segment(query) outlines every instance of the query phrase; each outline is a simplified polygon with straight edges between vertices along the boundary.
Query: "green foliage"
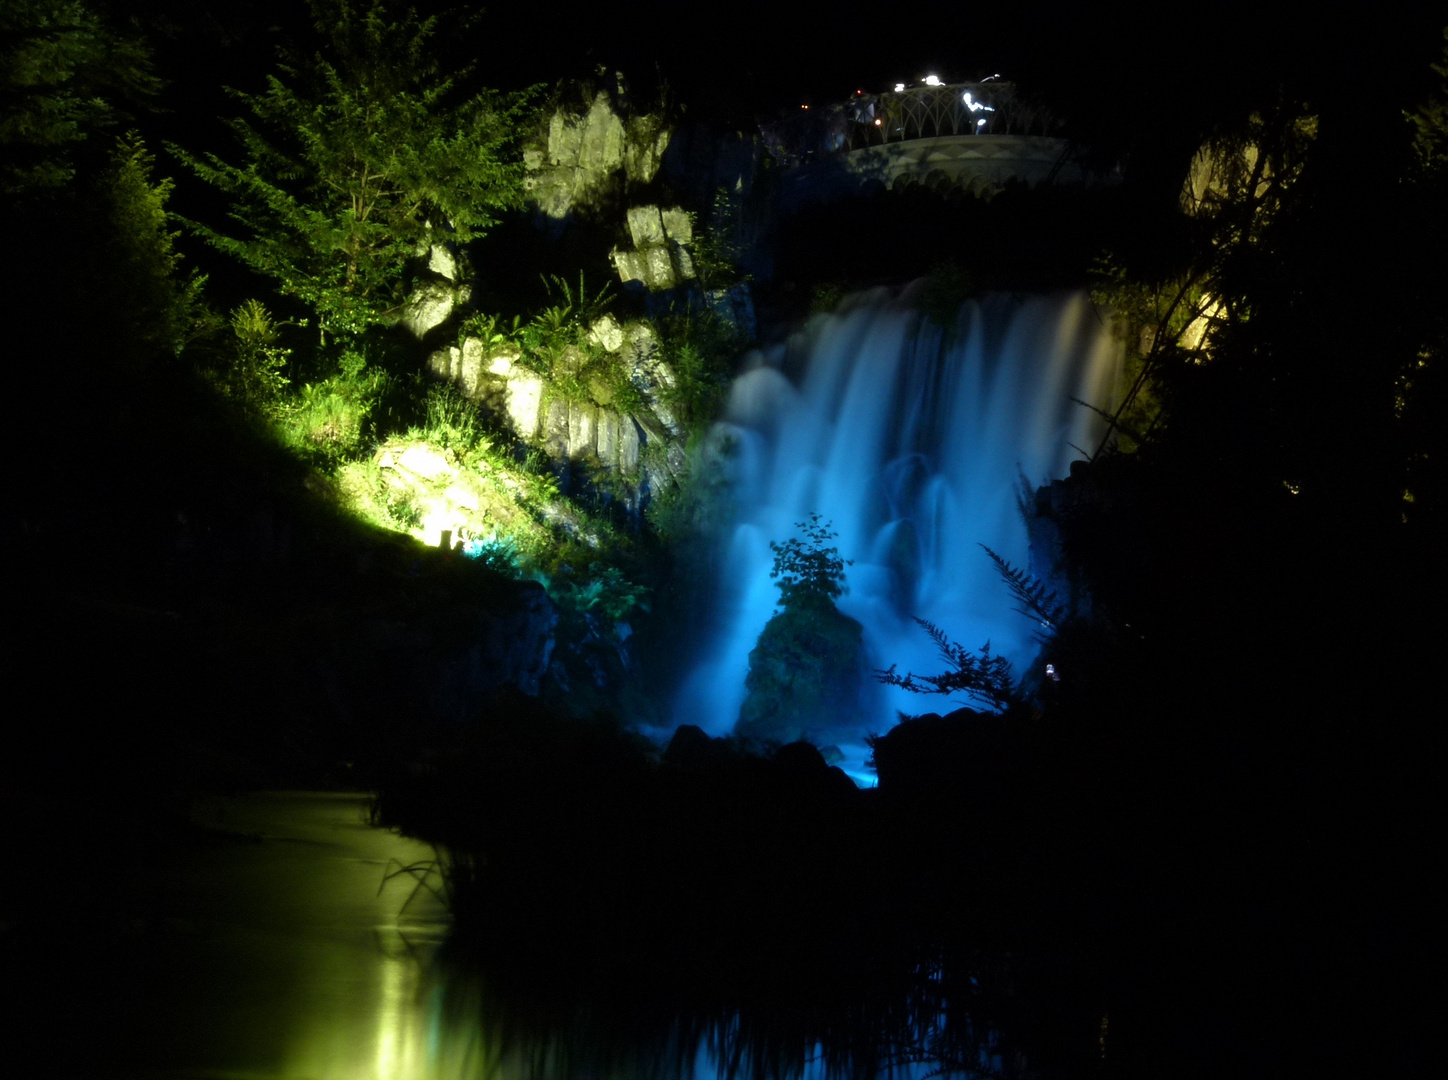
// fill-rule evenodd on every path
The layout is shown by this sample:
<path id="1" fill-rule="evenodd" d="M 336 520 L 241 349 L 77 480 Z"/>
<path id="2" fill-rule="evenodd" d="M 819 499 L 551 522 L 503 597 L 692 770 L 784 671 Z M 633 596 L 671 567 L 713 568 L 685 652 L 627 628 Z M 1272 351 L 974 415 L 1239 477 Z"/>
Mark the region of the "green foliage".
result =
<path id="1" fill-rule="evenodd" d="M 821 524 L 820 514 L 812 513 L 809 521 L 796 523 L 802 535 L 780 543 L 771 541 L 770 547 L 774 554 L 774 564 L 770 575 L 780 591 L 780 605 L 787 610 L 799 610 L 833 605 L 834 599 L 843 594 L 845 570 L 853 561 L 841 559 L 837 548 L 827 543 L 839 534 L 829 531 L 828 523 Z"/>
<path id="2" fill-rule="evenodd" d="M 614 298 L 608 285 L 590 296 L 581 271 L 576 292 L 563 278 L 553 275 L 543 277 L 544 287 L 555 302 L 535 314 L 531 320 L 519 328 L 517 318 L 507 335 L 519 345 L 522 363 L 547 379 L 550 391 L 574 403 L 592 400 L 629 415 L 643 407 L 643 398 L 630 379 L 621 356 L 609 353 L 590 336 L 589 327 L 606 313 Z M 486 329 L 499 324 L 494 320 L 480 324 Z"/>
<path id="3" fill-rule="evenodd" d="M 364 352 L 356 348 L 343 351 L 337 373 L 316 383 L 306 383 L 278 414 L 283 441 L 317 463 L 335 468 L 362 450 L 373 412 L 386 384 L 386 374 L 369 366 Z"/>
<path id="4" fill-rule="evenodd" d="M 694 433 L 701 432 L 717 419 L 725 399 L 736 360 L 747 344 L 738 328 L 711 310 L 664 317 L 658 324 L 665 359 L 675 374 L 674 384 L 663 391 L 664 400 L 684 427 Z"/>
<path id="5" fill-rule="evenodd" d="M 979 650 L 970 650 L 952 641 L 939 627 L 925 619 L 915 618 L 936 644 L 942 658 L 951 670 L 935 676 L 897 675 L 895 665 L 874 674 L 880 682 L 916 693 L 933 693 L 942 694 L 963 693 L 992 709 L 1007 710 L 1022 704 L 1021 691 L 1013 679 L 1011 666 L 1004 656 L 992 655 L 989 640 Z"/>
<path id="6" fill-rule="evenodd" d="M 1254 113 L 1240 125 L 1205 142 L 1196 155 L 1180 199 L 1186 245 L 1172 257 L 1146 270 L 1112 253 L 1101 258 L 1094 270 L 1093 300 L 1112 311 L 1129 346 L 1135 345 L 1130 386 L 1116 410 L 1107 417 L 1110 425 L 1096 453 L 1120 430 L 1139 443 L 1149 439 L 1166 420 L 1164 388 L 1176 372 L 1207 363 L 1224 337 L 1254 317 L 1249 295 L 1272 269 L 1274 224 L 1284 219 L 1317 132 L 1317 117 L 1288 102 L 1265 114 Z"/>
<path id="7" fill-rule="evenodd" d="M 1008 710 L 1025 705 L 1025 693 L 1013 677 L 1011 665 L 1004 656 L 992 655 L 989 640 L 978 650 L 970 650 L 952 641 L 939 627 L 925 619 L 915 618 L 934 642 L 950 670 L 935 676 L 898 675 L 895 665 L 874 674 L 880 682 L 917 693 L 963 693 L 993 709 Z M 1016 567 L 985 545 L 980 544 L 1018 605 L 1015 610 L 1037 624 L 1036 641 L 1043 646 L 1052 639 L 1070 616 L 1070 611 L 1039 579 Z"/>
<path id="8" fill-rule="evenodd" d="M 98 279 L 103 291 L 86 299 L 109 322 L 105 329 L 122 363 L 133 367 L 157 355 L 176 354 L 185 346 L 202 312 L 201 293 L 203 279 L 198 276 L 182 277 L 165 206 L 172 188 L 171 180 L 152 180 L 154 160 L 137 133 L 131 133 L 117 140 L 108 164 L 97 183 L 98 201 L 105 214 L 103 241 L 92 257 L 99 259 L 104 275 Z"/>
<path id="9" fill-rule="evenodd" d="M 740 209 L 737 201 L 724 186 L 715 191 L 707 224 L 701 229 L 694 215 L 690 215 L 693 226 L 693 239 L 690 245 L 692 261 L 700 285 L 706 290 L 726 288 L 747 278 L 739 264 L 745 247 L 740 239 Z"/>
<path id="10" fill-rule="evenodd" d="M 280 345 L 280 328 L 261 301 L 250 298 L 233 310 L 229 319 L 233 339 L 224 355 L 224 365 L 212 376 L 219 390 L 249 415 L 270 415 L 277 408 L 290 381 L 284 374 L 292 350 Z"/>
<path id="11" fill-rule="evenodd" d="M 149 48 L 139 39 L 114 32 L 88 3 L 77 0 L 6 0 L 0 7 L 0 148 L 0 192 L 9 195 L 54 192 L 72 181 L 76 174 L 75 156 L 92 135 L 114 125 L 121 116 L 124 102 L 142 103 L 155 95 L 161 85 L 152 71 Z"/>
<path id="12" fill-rule="evenodd" d="M 352 334 L 389 319 L 403 298 L 405 264 L 434 242 L 466 243 L 485 234 L 502 210 L 519 205 L 521 168 L 513 159 L 514 133 L 527 96 L 462 90 L 470 70 L 443 72 L 435 58 L 438 21 L 390 10 L 387 0 L 310 0 L 323 49 L 310 58 L 286 60 L 261 93 L 231 91 L 251 115 L 231 121 L 245 157 L 241 165 L 171 147 L 194 172 L 229 195 L 238 236 L 196 222 L 192 225 L 208 242 L 276 281 L 282 294 L 296 297 L 316 311 L 323 332 Z"/>
<path id="13" fill-rule="evenodd" d="M 516 578 L 522 575 L 525 563 L 524 557 L 515 539 L 511 536 L 495 534 L 486 540 L 478 541 L 465 545 L 465 550 L 469 557 L 493 570 L 506 576 Z"/>
<path id="14" fill-rule="evenodd" d="M 486 442 L 480 426 L 477 407 L 449 384 L 430 388 L 427 394 L 424 427 L 417 433 L 430 444 L 445 449 L 464 452 L 483 449 Z"/>
<path id="15" fill-rule="evenodd" d="M 1413 130 L 1413 147 L 1421 172 L 1428 176 L 1440 175 L 1448 170 L 1448 26 L 1443 29 L 1444 44 L 1441 62 L 1430 66 L 1441 80 L 1438 91 L 1406 117 Z"/>
<path id="16" fill-rule="evenodd" d="M 611 622 L 619 622 L 627 619 L 635 611 L 649 612 L 650 608 L 648 598 L 651 590 L 628 580 L 618 567 L 597 562 L 589 563 L 587 579 L 580 585 L 577 581 L 553 579 L 549 594 L 561 605 L 580 613 L 596 612 Z"/>
<path id="17" fill-rule="evenodd" d="M 514 316 L 511 322 L 504 322 L 502 316 L 483 312 L 475 312 L 464 321 L 459 331 L 459 344 L 468 337 L 479 339 L 487 347 L 497 346 L 518 341 L 521 331 L 521 316 Z"/>

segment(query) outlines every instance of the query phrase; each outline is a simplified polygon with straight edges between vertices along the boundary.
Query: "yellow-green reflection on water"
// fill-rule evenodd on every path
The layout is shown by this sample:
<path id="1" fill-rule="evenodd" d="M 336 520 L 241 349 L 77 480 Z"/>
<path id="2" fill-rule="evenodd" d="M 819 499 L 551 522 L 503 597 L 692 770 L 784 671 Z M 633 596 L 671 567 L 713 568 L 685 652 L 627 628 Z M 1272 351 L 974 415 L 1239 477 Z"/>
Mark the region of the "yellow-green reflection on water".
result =
<path id="1" fill-rule="evenodd" d="M 446 962 L 438 953 L 449 926 L 442 902 L 416 878 L 437 857 L 429 846 L 367 825 L 367 798 L 356 794 L 272 793 L 207 800 L 194 815 L 208 839 L 155 872 L 154 908 L 130 940 L 84 972 L 85 983 L 115 1037 L 88 1048 L 67 1047 L 80 1070 L 53 1072 L 109 1080 L 435 1080 L 568 1080 L 675 1080 L 720 1075 L 718 1062 L 731 1060 L 744 1076 L 754 1072 L 728 1019 L 686 1029 L 667 1019 L 642 1040 L 623 1039 L 594 1023 L 593 1006 L 544 1008 L 545 1020 L 501 1003 L 470 968 Z M 767 1067 L 756 1074 L 814 1080 L 824 1074 L 818 1046 L 784 1069 Z M 892 1075 L 905 1077 L 926 1072 L 909 1064 Z"/>
<path id="2" fill-rule="evenodd" d="M 204 968 L 208 977 L 178 984 L 184 995 L 169 1002 L 182 1029 L 153 1043 L 164 1059 L 154 1064 L 210 1075 L 242 1075 L 295 1080 L 433 1080 L 439 1036 L 421 993 L 422 975 L 448 927 L 440 900 L 397 868 L 431 862 L 436 857 L 430 846 L 366 825 L 367 798 L 353 794 L 276 793 L 210 800 L 197 809 L 197 823 L 216 831 L 217 841 L 178 870 L 172 898 L 191 908 L 189 938 L 171 950 L 169 965 L 179 977 Z"/>

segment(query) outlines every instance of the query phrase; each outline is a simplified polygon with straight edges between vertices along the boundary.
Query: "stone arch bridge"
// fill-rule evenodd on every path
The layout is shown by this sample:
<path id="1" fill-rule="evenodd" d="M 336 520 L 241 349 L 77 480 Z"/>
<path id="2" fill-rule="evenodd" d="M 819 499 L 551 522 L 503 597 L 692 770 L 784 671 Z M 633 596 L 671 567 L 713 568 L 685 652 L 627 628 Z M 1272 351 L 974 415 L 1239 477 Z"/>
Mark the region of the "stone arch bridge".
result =
<path id="1" fill-rule="evenodd" d="M 1020 101 L 1010 83 L 986 82 L 930 85 L 875 95 L 862 95 L 795 123 L 793 132 L 783 132 L 775 153 L 792 165 L 782 177 L 782 194 L 785 206 L 881 186 L 895 191 L 917 183 L 942 192 L 954 189 L 987 195 L 1015 181 L 1032 187 L 1044 184 L 1098 184 L 1111 178 L 1088 173 L 1077 160 L 1072 143 L 1055 135 L 1056 125 L 1045 111 Z"/>

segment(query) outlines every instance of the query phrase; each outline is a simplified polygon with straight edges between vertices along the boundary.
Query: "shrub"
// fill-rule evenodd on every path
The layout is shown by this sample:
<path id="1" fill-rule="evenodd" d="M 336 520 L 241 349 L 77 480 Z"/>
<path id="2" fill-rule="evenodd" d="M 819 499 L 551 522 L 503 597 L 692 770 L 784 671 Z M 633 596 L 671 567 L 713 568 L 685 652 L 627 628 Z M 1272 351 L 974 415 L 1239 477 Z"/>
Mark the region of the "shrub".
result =
<path id="1" fill-rule="evenodd" d="M 781 593 L 780 604 L 787 610 L 833 606 L 833 600 L 845 592 L 844 578 L 846 568 L 852 561 L 842 559 L 836 547 L 827 545 L 839 534 L 829 531 L 828 523 L 821 524 L 819 513 L 812 513 L 809 521 L 796 524 L 802 535 L 782 543 L 771 542 L 770 547 L 774 554 L 774 564 L 771 575 Z"/>

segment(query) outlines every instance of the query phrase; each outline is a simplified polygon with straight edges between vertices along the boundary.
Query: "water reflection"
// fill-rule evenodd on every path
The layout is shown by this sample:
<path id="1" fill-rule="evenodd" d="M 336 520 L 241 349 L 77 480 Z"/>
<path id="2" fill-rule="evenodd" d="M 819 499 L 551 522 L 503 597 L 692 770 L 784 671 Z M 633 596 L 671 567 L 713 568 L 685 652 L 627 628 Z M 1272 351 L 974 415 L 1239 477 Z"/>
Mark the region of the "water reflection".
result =
<path id="1" fill-rule="evenodd" d="M 366 799 L 356 795 L 272 794 L 209 800 L 196 813 L 206 839 L 169 867 L 159 868 L 151 915 L 125 946 L 87 973 L 95 1002 L 111 1013 L 111 1037 L 69 1055 L 87 1076 L 243 1077 L 276 1080 L 564 1080 L 571 1077 L 679 1080 L 708 1077 L 793 1078 L 1021 1074 L 1020 1062 L 1004 1051 L 994 1030 L 977 1030 L 969 1014 L 943 1008 L 947 992 L 939 978 L 917 978 L 906 994 L 822 1010 L 764 988 L 770 1007 L 688 1006 L 668 994 L 593 979 L 590 990 L 537 971 L 507 983 L 488 977 L 444 946 L 448 924 L 442 902 L 418 881 L 435 855 L 429 846 L 366 825 Z"/>

